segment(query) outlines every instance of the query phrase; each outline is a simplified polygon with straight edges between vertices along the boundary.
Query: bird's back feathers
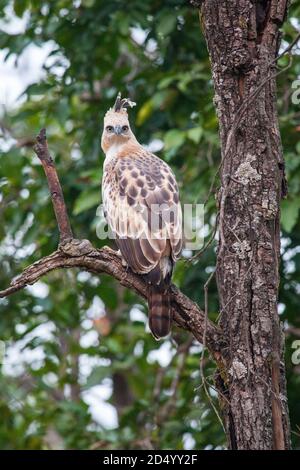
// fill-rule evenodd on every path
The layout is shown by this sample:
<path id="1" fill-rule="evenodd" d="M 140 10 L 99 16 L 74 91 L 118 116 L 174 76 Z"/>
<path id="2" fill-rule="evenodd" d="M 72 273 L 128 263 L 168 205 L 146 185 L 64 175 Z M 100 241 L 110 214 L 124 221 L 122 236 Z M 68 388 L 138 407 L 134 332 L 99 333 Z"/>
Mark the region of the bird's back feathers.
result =
<path id="1" fill-rule="evenodd" d="M 170 241 L 169 255 L 175 262 L 182 248 L 182 217 L 177 185 L 173 173 L 166 163 L 140 146 L 136 147 L 131 146 L 127 155 L 126 148 L 122 150 L 122 154 L 115 157 L 106 168 L 104 175 L 102 188 L 104 208 L 108 222 L 117 239 L 117 243 L 125 259 L 133 270 L 138 273 L 144 274 L 150 271 L 157 265 L 167 249 L 167 240 Z"/>

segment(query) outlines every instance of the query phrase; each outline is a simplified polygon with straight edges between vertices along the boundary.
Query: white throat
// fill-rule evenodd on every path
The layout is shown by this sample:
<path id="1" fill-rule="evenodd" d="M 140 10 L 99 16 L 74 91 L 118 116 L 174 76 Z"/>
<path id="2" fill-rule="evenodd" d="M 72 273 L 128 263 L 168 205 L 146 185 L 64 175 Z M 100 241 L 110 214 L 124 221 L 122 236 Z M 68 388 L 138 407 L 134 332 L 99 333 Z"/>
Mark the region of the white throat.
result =
<path id="1" fill-rule="evenodd" d="M 115 158 L 118 152 L 121 148 L 123 144 L 124 143 L 114 143 L 113 146 L 112 144 L 106 153 L 106 154 L 104 162 L 104 167 L 109 163 L 110 163 L 113 158 Z"/>

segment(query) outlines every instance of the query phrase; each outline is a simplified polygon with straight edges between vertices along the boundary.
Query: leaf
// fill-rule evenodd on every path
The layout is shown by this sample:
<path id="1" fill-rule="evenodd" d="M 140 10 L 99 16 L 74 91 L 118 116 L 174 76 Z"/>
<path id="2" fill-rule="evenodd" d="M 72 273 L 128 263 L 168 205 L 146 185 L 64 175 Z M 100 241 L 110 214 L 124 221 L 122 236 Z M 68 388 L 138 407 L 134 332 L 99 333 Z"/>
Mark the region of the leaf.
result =
<path id="1" fill-rule="evenodd" d="M 87 378 L 84 388 L 87 389 L 100 384 L 102 380 L 110 376 L 110 369 L 109 367 L 101 366 L 96 366 L 91 372 L 89 376 Z"/>
<path id="2" fill-rule="evenodd" d="M 168 36 L 174 29 L 176 25 L 177 21 L 177 16 L 171 14 L 169 9 L 168 11 L 164 11 L 161 15 L 158 21 L 156 29 L 157 29 L 157 33 L 162 35 L 163 36 Z"/>
<path id="3" fill-rule="evenodd" d="M 167 150 L 179 148 L 184 142 L 185 138 L 185 134 L 183 131 L 175 130 L 177 129 L 172 129 L 166 133 L 164 139 L 165 145 L 165 149 Z"/>
<path id="4" fill-rule="evenodd" d="M 143 106 L 139 109 L 137 116 L 137 120 L 136 121 L 138 126 L 140 126 L 149 118 L 152 113 L 154 108 L 152 100 L 151 99 L 147 101 L 146 101 Z"/>
<path id="5" fill-rule="evenodd" d="M 172 92 L 171 94 L 169 90 L 164 90 L 157 92 L 152 96 L 150 100 L 146 101 L 139 111 L 137 117 L 137 123 L 139 126 L 141 125 L 150 117 L 154 110 L 159 109 L 165 105 L 166 101 L 172 97 Z"/>
<path id="6" fill-rule="evenodd" d="M 96 206 L 99 205 L 100 201 L 100 191 L 98 190 L 93 190 L 95 191 L 85 192 L 87 191 L 82 192 L 78 198 L 76 199 L 73 211 L 73 215 L 77 215 L 84 211 Z"/>
<path id="7" fill-rule="evenodd" d="M 199 143 L 203 133 L 203 129 L 200 127 L 196 127 L 191 129 L 190 128 L 187 132 L 187 135 L 189 139 L 193 141 L 195 144 Z"/>
<path id="8" fill-rule="evenodd" d="M 89 8 L 93 7 L 93 6 L 95 2 L 95 0 L 82 0 L 82 6 L 87 7 L 85 8 Z"/>
<path id="9" fill-rule="evenodd" d="M 19 17 L 22 17 L 26 9 L 27 5 L 27 0 L 15 0 L 13 6 L 15 14 Z"/>
<path id="10" fill-rule="evenodd" d="M 169 91 L 167 90 L 162 90 L 164 91 L 160 91 L 154 94 L 151 100 L 155 109 L 159 109 L 164 103 L 166 99 L 167 99 L 169 95 Z"/>
<path id="11" fill-rule="evenodd" d="M 173 76 L 169 76 L 164 78 L 161 80 L 160 81 L 158 85 L 158 89 L 163 89 L 168 87 L 175 81 L 177 77 L 174 74 Z"/>
<path id="12" fill-rule="evenodd" d="M 300 207 L 300 198 L 296 198 L 298 199 L 288 200 L 284 200 L 281 204 L 281 223 L 284 230 L 288 233 L 290 233 L 297 222 L 298 218 L 298 214 Z"/>

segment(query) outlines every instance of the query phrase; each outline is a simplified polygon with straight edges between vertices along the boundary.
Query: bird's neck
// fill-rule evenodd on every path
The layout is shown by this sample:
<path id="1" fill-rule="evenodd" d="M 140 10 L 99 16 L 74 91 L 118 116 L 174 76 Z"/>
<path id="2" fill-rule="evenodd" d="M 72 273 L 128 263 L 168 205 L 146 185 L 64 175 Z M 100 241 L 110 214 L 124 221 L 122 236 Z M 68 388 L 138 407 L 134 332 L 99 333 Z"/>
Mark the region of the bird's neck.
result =
<path id="1" fill-rule="evenodd" d="M 105 166 L 109 163 L 115 158 L 117 157 L 118 153 L 124 144 L 120 144 L 116 142 L 110 146 L 106 152 L 105 156 L 104 165 Z"/>
<path id="2" fill-rule="evenodd" d="M 104 163 L 105 166 L 109 163 L 115 158 L 122 158 L 129 155 L 133 156 L 135 153 L 141 149 L 141 146 L 135 138 L 133 140 L 133 138 L 125 142 L 120 141 L 116 141 L 111 145 L 108 148 L 105 155 L 106 155 Z"/>

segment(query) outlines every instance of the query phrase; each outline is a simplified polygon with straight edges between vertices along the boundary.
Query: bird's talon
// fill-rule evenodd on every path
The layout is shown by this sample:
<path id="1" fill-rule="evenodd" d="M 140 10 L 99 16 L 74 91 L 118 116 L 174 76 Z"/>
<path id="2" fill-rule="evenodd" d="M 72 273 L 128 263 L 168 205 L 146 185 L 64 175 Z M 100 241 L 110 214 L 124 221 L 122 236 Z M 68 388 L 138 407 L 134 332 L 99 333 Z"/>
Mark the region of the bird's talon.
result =
<path id="1" fill-rule="evenodd" d="M 110 247 L 106 245 L 102 247 L 104 248 L 103 249 L 108 251 L 112 251 L 115 252 L 115 250 L 114 250 Z"/>

